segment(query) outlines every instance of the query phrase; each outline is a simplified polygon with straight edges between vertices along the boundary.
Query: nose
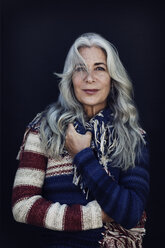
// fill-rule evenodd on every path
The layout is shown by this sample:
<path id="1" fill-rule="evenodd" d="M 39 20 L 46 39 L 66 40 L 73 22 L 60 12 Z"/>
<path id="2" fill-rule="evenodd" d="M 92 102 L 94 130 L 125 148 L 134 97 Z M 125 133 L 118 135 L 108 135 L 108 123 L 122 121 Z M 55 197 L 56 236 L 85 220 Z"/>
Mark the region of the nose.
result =
<path id="1" fill-rule="evenodd" d="M 84 79 L 86 81 L 84 82 L 90 83 L 95 82 L 95 79 L 93 74 L 92 71 L 87 71 Z"/>

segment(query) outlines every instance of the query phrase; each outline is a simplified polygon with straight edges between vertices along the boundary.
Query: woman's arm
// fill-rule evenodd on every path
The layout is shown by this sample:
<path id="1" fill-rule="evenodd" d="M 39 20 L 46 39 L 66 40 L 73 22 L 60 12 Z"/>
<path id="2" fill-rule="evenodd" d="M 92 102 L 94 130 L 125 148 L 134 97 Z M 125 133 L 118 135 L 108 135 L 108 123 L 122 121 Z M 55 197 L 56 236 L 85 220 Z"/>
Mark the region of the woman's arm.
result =
<path id="1" fill-rule="evenodd" d="M 74 159 L 74 163 L 77 167 L 79 173 L 82 177 L 83 184 L 90 190 L 97 201 L 101 207 L 103 211 L 103 216 L 107 218 L 107 215 L 121 225 L 126 228 L 131 228 L 137 225 L 138 222 L 141 218 L 142 213 L 144 210 L 149 191 L 149 185 L 148 150 L 146 145 L 143 145 L 142 153 L 141 157 L 136 164 L 135 169 L 130 169 L 125 172 L 121 172 L 121 175 L 119 183 L 115 181 L 110 177 L 99 163 L 94 154 L 91 148 L 89 148 L 90 144 L 91 137 L 88 132 L 84 135 L 77 133 L 73 125 L 71 123 L 68 127 L 66 137 L 66 147 Z M 111 221 L 109 220 L 106 218 L 107 221 Z"/>
<path id="2" fill-rule="evenodd" d="M 141 217 L 142 213 L 144 210 L 149 191 L 149 183 L 148 160 L 148 150 L 146 145 L 144 145 L 142 151 L 142 156 L 136 164 L 135 168 L 129 169 L 125 172 L 121 172 L 121 178 L 119 183 L 115 181 L 110 177 L 99 163 L 94 154 L 91 148 L 86 148 L 78 153 L 74 158 L 74 163 L 77 167 L 78 172 L 81 174 L 83 182 L 89 189 L 105 213 L 113 219 L 124 227 L 129 229 L 136 226 Z"/>
<path id="3" fill-rule="evenodd" d="M 44 152 L 41 147 L 41 143 L 38 132 L 29 131 L 24 142 L 24 148 L 21 153 L 19 167 L 16 174 L 13 187 L 12 202 L 12 207 L 13 215 L 16 221 L 48 228 L 54 230 L 65 231 L 76 231 L 92 229 L 99 228 L 103 226 L 102 220 L 102 216 L 101 209 L 97 202 L 93 201 L 87 204 L 86 206 L 78 205 L 69 206 L 65 204 L 61 204 L 58 202 L 54 203 L 43 198 L 42 195 L 42 189 L 44 181 L 47 163 L 47 158 Z"/>

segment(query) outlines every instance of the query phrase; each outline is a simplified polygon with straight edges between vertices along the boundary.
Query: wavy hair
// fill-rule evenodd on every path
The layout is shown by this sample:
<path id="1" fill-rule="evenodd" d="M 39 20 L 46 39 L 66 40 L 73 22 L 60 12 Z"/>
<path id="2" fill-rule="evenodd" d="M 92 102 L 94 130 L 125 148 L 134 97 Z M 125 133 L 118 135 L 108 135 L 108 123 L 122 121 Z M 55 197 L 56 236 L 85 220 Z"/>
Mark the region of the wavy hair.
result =
<path id="1" fill-rule="evenodd" d="M 72 81 L 72 74 L 77 63 L 81 63 L 86 64 L 79 52 L 79 47 L 90 47 L 95 46 L 100 48 L 105 52 L 107 60 L 107 66 L 111 79 L 111 89 L 108 98 L 108 104 L 112 109 L 114 116 L 114 131 L 117 137 L 117 144 L 112 156 L 113 166 L 121 168 L 124 170 L 135 166 L 135 159 L 140 156 L 141 147 L 141 143 L 145 143 L 138 121 L 138 113 L 133 100 L 133 89 L 131 81 L 126 71 L 119 58 L 118 52 L 114 46 L 100 35 L 95 33 L 85 33 L 76 39 L 69 51 L 65 61 L 63 73 L 59 74 L 55 73 L 61 79 L 59 85 L 60 94 L 57 102 L 51 105 L 43 112 L 43 116 L 40 127 L 40 132 L 43 146 L 49 156 L 56 158 L 63 153 L 65 142 L 65 134 L 68 123 L 78 119 L 81 123 L 85 123 L 85 114 L 82 106 L 75 96 Z"/>

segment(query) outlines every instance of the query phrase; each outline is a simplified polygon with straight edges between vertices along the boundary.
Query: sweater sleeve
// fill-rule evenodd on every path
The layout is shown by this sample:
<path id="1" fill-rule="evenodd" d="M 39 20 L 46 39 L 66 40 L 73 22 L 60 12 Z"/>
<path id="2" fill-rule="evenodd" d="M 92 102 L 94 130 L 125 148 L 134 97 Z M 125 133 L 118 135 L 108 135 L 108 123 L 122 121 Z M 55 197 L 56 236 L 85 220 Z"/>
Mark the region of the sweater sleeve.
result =
<path id="1" fill-rule="evenodd" d="M 113 177 L 109 176 L 106 172 L 103 167 L 98 161 L 95 156 L 91 148 L 87 148 L 81 151 L 76 155 L 74 159 L 74 163 L 77 167 L 79 174 L 81 174 L 83 183 L 88 188 L 103 210 L 107 213 L 109 217 L 113 218 L 116 222 L 120 224 L 125 228 L 129 229 L 135 227 L 140 219 L 144 210 L 149 191 L 149 171 L 148 166 L 149 162 L 147 145 L 143 145 L 142 152 L 141 156 L 133 169 L 128 169 L 125 173 L 123 170 L 120 174 L 120 178 L 118 182 L 113 179 Z"/>
<path id="2" fill-rule="evenodd" d="M 42 189 L 44 182 L 47 164 L 47 158 L 41 146 L 41 143 L 38 132 L 29 131 L 25 138 L 22 150 L 20 154 L 20 159 L 19 166 L 16 173 L 13 187 L 12 200 L 12 209 L 13 215 L 15 220 L 19 222 L 30 224 L 54 230 L 63 231 L 77 231 L 93 229 L 102 227 L 103 224 L 102 221 L 101 209 L 98 203 L 94 201 L 89 202 L 86 206 L 78 205 L 78 204 L 70 206 L 56 202 L 52 202 L 42 197 Z"/>

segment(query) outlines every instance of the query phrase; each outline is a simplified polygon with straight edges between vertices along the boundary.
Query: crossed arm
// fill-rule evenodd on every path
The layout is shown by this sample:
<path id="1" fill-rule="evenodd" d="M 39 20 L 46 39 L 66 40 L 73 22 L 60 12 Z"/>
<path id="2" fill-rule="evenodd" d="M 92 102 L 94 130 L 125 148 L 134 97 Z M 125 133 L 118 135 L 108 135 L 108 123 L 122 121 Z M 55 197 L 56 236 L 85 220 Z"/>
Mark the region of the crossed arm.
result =
<path id="1" fill-rule="evenodd" d="M 74 140 L 78 140 L 72 128 L 70 135 L 68 130 L 66 138 L 66 147 L 74 159 L 74 163 L 81 175 L 86 185 L 92 193 L 96 200 L 88 203 L 86 206 L 78 205 L 78 204 L 70 206 L 56 202 L 55 203 L 47 200 L 42 197 L 42 189 L 46 170 L 47 158 L 42 149 L 38 133 L 29 133 L 25 142 L 24 150 L 22 152 L 19 167 L 16 173 L 13 189 L 12 207 L 14 217 L 16 221 L 40 226 L 55 230 L 64 231 L 62 230 L 73 231 L 88 230 L 102 227 L 103 222 L 107 222 L 113 219 L 128 229 L 134 227 L 138 222 L 144 210 L 149 188 L 148 159 L 148 154 L 146 146 L 143 149 L 143 157 L 134 169 L 131 169 L 126 172 L 121 173 L 121 177 L 120 184 L 112 180 L 103 169 L 95 157 L 92 151 L 89 147 L 91 137 L 89 133 L 83 136 L 78 133 L 81 143 L 79 139 L 80 148 Z M 84 139 L 82 143 L 82 138 Z"/>
<path id="2" fill-rule="evenodd" d="M 118 182 L 112 179 L 106 172 L 95 157 L 93 152 L 89 145 L 91 137 L 90 132 L 89 132 L 84 135 L 77 134 L 72 124 L 70 124 L 67 131 L 66 142 L 66 147 L 70 153 L 74 158 L 74 163 L 77 167 L 77 169 L 82 178 L 83 182 L 90 191 L 99 204 L 102 210 L 102 214 L 106 213 L 105 217 L 105 221 L 111 221 L 112 219 L 124 227 L 128 229 L 135 227 L 138 223 L 141 218 L 142 214 L 145 209 L 145 207 L 149 192 L 149 161 L 148 150 L 147 145 L 142 145 L 142 150 L 140 158 L 136 160 L 136 165 L 133 169 L 131 168 L 126 171 L 120 171 L 120 177 Z"/>
<path id="3" fill-rule="evenodd" d="M 31 224 L 43 227 L 54 230 L 63 231 L 63 230 L 72 231 L 88 230 L 102 227 L 104 218 L 104 216 L 101 211 L 101 209 L 97 201 L 91 201 L 85 206 L 77 204 L 70 206 L 66 204 L 61 204 L 58 202 L 52 202 L 42 197 L 42 189 L 46 172 L 47 160 L 46 154 L 45 154 L 41 147 L 41 142 L 38 133 L 30 131 L 27 136 L 25 142 L 23 151 L 21 153 L 19 167 L 16 173 L 13 187 L 12 202 L 12 207 L 13 215 L 16 221 L 24 223 Z"/>

